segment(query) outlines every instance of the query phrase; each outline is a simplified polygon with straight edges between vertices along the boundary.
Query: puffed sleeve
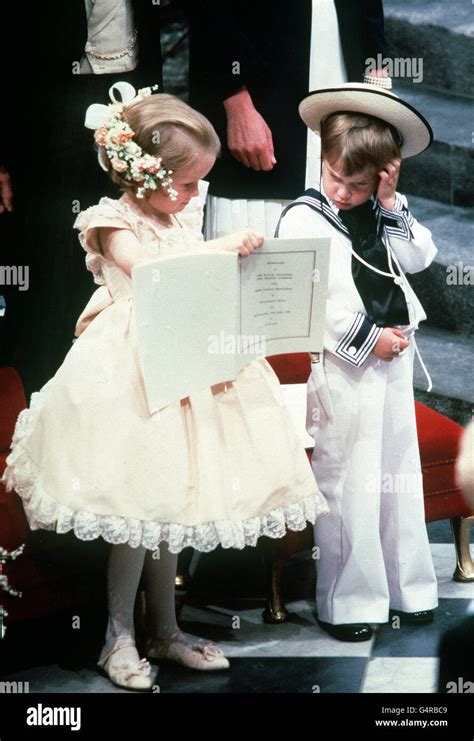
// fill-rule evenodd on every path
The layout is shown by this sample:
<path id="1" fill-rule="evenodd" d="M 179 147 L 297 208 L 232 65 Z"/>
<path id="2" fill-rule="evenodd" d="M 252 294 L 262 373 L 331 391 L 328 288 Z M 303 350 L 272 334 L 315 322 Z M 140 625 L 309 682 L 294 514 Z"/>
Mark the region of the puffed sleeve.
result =
<path id="1" fill-rule="evenodd" d="M 107 261 L 102 253 L 99 240 L 98 229 L 104 227 L 122 229 L 131 229 L 132 225 L 111 199 L 103 198 L 98 204 L 87 209 L 79 214 L 73 226 L 79 230 L 79 241 L 86 253 L 86 267 L 93 275 L 95 284 L 104 285 L 105 281 L 102 271 L 103 264 Z"/>
<path id="2" fill-rule="evenodd" d="M 79 230 L 79 240 L 86 254 L 85 260 L 87 269 L 92 273 L 95 283 L 100 286 L 93 294 L 77 321 L 74 336 L 78 337 L 91 323 L 96 316 L 113 303 L 113 299 L 103 273 L 104 264 L 112 264 L 102 253 L 99 239 L 98 230 L 103 227 L 132 230 L 132 219 L 124 214 L 112 199 L 103 198 L 98 204 L 87 209 L 79 214 L 73 226 Z"/>

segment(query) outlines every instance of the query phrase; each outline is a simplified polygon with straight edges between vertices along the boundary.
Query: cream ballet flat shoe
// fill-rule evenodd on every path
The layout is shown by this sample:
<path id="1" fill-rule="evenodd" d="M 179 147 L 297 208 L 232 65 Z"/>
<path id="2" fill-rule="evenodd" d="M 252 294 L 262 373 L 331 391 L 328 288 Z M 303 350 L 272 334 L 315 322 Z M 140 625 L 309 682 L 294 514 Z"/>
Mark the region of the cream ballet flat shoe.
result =
<path id="1" fill-rule="evenodd" d="M 188 640 L 183 632 L 177 631 L 166 640 L 149 639 L 146 648 L 146 655 L 151 660 L 166 660 L 173 661 L 186 667 L 202 671 L 210 671 L 221 670 L 229 668 L 229 661 L 218 647 L 211 643 L 198 642 L 194 643 Z"/>
<path id="2" fill-rule="evenodd" d="M 130 646 L 119 646 L 109 652 L 97 662 L 99 669 L 99 673 L 108 678 L 115 686 L 133 691 L 149 692 L 152 688 L 154 681 L 151 676 L 151 667 L 149 662 L 144 658 L 135 661 L 128 659 L 121 660 L 117 655 L 125 648 L 130 648 Z"/>

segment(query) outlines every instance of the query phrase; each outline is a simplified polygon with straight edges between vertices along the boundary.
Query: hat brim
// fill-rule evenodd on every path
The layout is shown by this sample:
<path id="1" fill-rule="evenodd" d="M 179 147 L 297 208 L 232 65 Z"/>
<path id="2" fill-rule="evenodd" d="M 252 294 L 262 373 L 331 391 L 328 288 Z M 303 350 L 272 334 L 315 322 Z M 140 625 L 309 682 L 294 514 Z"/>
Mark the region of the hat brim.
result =
<path id="1" fill-rule="evenodd" d="M 321 124 L 328 115 L 338 112 L 354 112 L 370 115 L 380 119 L 394 126 L 400 134 L 402 142 L 401 147 L 401 154 L 403 158 L 414 156 L 426 150 L 431 144 L 433 140 L 433 132 L 429 123 L 414 107 L 394 94 L 386 90 L 373 88 L 362 83 L 351 83 L 332 88 L 321 89 L 311 92 L 302 100 L 299 106 L 299 114 L 306 125 L 316 133 L 321 134 Z"/>

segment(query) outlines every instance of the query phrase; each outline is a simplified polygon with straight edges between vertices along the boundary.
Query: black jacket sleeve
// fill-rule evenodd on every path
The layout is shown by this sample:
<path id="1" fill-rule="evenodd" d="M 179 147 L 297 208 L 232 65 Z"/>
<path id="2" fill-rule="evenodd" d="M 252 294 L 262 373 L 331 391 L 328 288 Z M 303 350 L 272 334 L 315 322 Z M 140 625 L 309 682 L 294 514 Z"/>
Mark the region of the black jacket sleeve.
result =
<path id="1" fill-rule="evenodd" d="M 264 63 L 257 40 L 258 22 L 261 11 L 257 8 L 250 12 L 250 3 L 239 0 L 187 0 L 187 6 L 190 34 L 190 76 L 201 80 L 205 79 L 213 96 L 221 101 L 232 95 L 245 85 L 251 92 L 251 82 L 255 75 L 255 71 Z M 192 78 L 190 82 L 192 88 Z"/>
<path id="2" fill-rule="evenodd" d="M 348 80 L 355 82 L 361 82 L 365 71 L 369 64 L 369 59 L 377 59 L 377 55 L 381 53 L 384 58 L 388 52 L 384 31 L 384 17 L 382 0 L 360 0 L 356 3 L 351 0 L 335 0 L 341 41 Z"/>
<path id="3" fill-rule="evenodd" d="M 389 50 L 385 36 L 384 21 L 384 13 L 382 0 L 365 0 L 361 4 L 363 9 L 361 9 L 369 50 L 374 58 L 380 53 L 384 59 L 388 56 Z"/>

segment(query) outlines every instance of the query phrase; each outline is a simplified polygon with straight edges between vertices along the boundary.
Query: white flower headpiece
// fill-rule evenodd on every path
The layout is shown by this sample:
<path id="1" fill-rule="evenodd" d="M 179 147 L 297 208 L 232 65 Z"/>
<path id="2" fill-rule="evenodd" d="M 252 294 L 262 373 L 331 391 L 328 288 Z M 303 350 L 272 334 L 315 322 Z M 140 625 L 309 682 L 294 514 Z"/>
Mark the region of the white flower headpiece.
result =
<path id="1" fill-rule="evenodd" d="M 171 175 L 173 171 L 163 166 L 162 159 L 145 153 L 139 145 L 133 141 L 134 132 L 123 118 L 122 111 L 127 107 L 139 100 L 151 95 L 154 90 L 158 89 L 158 85 L 141 89 L 136 92 L 134 87 L 126 82 L 118 82 L 109 89 L 109 95 L 112 102 L 108 105 L 98 104 L 93 104 L 86 110 L 85 127 L 95 130 L 94 139 L 104 149 L 113 169 L 121 174 L 127 180 L 131 182 L 143 182 L 136 192 L 137 198 L 143 198 L 146 189 L 156 190 L 159 185 L 167 191 L 171 200 L 176 200 L 178 193 L 172 186 L 173 181 Z M 103 169 L 108 171 L 107 165 L 103 160 L 103 152 L 101 148 L 98 155 L 99 163 Z M 115 96 L 115 89 L 120 93 L 121 102 Z"/>

